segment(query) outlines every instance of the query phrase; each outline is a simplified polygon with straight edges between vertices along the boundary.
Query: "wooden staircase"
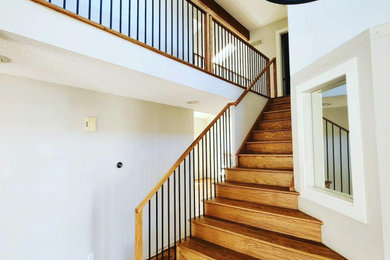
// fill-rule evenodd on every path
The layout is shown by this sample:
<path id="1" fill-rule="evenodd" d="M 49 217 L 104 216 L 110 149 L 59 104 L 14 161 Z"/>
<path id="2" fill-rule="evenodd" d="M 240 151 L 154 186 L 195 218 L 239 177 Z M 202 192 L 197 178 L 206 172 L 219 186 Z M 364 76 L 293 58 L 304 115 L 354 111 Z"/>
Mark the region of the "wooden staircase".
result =
<path id="1" fill-rule="evenodd" d="M 257 120 L 237 157 L 237 168 L 226 169 L 226 182 L 216 184 L 216 199 L 205 201 L 205 216 L 192 220 L 193 238 L 177 245 L 177 259 L 294 259 L 298 260 L 311 259 L 345 259 L 321 243 L 321 228 L 322 222 L 303 213 L 298 210 L 298 193 L 293 190 L 293 166 L 290 101 L 290 97 L 284 97 L 271 100 Z"/>

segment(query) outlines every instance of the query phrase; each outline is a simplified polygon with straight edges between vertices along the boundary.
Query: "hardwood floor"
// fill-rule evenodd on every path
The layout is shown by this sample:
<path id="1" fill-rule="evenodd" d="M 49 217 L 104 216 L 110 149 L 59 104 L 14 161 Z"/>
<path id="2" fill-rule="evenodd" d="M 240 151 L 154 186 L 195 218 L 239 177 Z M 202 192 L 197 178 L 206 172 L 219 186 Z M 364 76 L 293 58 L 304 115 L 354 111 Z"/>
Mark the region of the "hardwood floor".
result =
<path id="1" fill-rule="evenodd" d="M 226 177 L 226 182 L 216 184 L 216 199 L 205 201 L 205 216 L 192 220 L 192 232 L 193 238 L 177 245 L 177 259 L 268 259 L 272 260 L 289 259 L 299 260 L 314 259 L 345 259 L 321 243 L 321 228 L 322 222 L 308 215 L 298 211 L 298 193 L 293 190 L 293 164 L 290 101 L 289 97 L 272 99 L 256 123 L 254 129 L 243 147 L 237 156 L 237 168 L 225 169 Z"/>

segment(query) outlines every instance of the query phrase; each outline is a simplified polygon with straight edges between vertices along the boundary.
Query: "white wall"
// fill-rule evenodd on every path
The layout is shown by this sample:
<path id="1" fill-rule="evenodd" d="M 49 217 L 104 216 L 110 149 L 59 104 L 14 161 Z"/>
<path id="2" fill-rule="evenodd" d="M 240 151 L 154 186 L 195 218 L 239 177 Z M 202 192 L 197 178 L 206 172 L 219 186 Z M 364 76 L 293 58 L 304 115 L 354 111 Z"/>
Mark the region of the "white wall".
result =
<path id="1" fill-rule="evenodd" d="M 238 150 L 249 132 L 255 121 L 263 109 L 268 99 L 253 93 L 249 92 L 247 95 L 235 109 L 233 114 L 233 148 L 232 146 L 233 152 L 232 156 L 235 156 L 235 154 Z"/>
<path id="2" fill-rule="evenodd" d="M 377 146 L 379 179 L 381 199 L 381 205 L 384 248 L 385 259 L 390 259 L 390 202 L 389 204 L 390 192 L 388 185 L 390 182 L 390 149 L 390 139 L 389 135 L 390 129 L 390 118 L 388 113 L 390 110 L 389 101 L 388 97 L 390 96 L 390 78 L 389 76 L 390 66 L 390 38 L 390 24 L 386 24 L 371 31 L 372 39 L 371 45 L 372 49 L 373 87 L 375 118 L 375 131 Z M 382 50 L 388 50 L 385 52 Z"/>
<path id="3" fill-rule="evenodd" d="M 358 100 L 353 101 L 359 103 L 359 109 L 355 111 L 349 111 L 354 119 L 360 120 L 360 136 L 361 146 L 357 148 L 363 156 L 361 162 L 356 162 L 362 164 L 363 177 L 360 181 L 364 183 L 367 221 L 357 221 L 346 215 L 337 212 L 331 209 L 333 205 L 322 206 L 311 200 L 299 198 L 299 209 L 323 221 L 324 224 L 322 228 L 323 242 L 328 246 L 340 253 L 348 259 L 364 260 L 369 259 L 389 259 L 384 257 L 384 250 L 388 250 L 389 242 L 383 240 L 383 236 L 388 239 L 388 221 L 382 217 L 388 216 L 388 196 L 383 186 L 390 170 L 388 163 L 386 164 L 384 157 L 388 156 L 387 148 L 389 127 L 388 118 L 385 113 L 390 110 L 389 105 L 385 100 L 387 88 L 388 67 L 383 67 L 382 61 L 389 58 L 388 40 L 385 45 L 378 44 L 379 48 L 374 50 L 371 40 L 375 34 L 376 28 L 361 34 L 299 72 L 294 74 L 292 78 L 292 112 L 294 151 L 294 169 L 297 191 L 301 190 L 306 184 L 298 181 L 302 173 L 309 171 L 300 166 L 300 159 L 299 149 L 305 144 L 297 143 L 298 136 L 301 129 L 298 124 L 296 88 L 301 84 L 353 58 L 357 59 L 357 85 Z M 383 35 L 390 36 L 390 27 Z M 387 230 L 383 230 L 382 222 L 386 224 Z M 352 160 L 352 178 L 353 179 L 354 164 Z M 372 53 L 376 53 L 381 59 L 376 58 Z M 371 67 L 371 63 L 377 65 Z M 379 108 L 382 112 L 377 112 Z M 351 130 L 353 130 L 349 121 Z M 377 72 L 380 77 L 376 76 Z"/>
<path id="4" fill-rule="evenodd" d="M 323 107 L 323 116 L 328 119 L 341 126 L 347 129 L 349 129 L 348 118 L 348 107 L 343 107 L 329 108 Z"/>
<path id="5" fill-rule="evenodd" d="M 42 260 L 61 259 L 86 259 L 89 252 L 94 252 L 96 260 L 132 259 L 134 254 L 134 210 L 137 205 L 193 140 L 193 111 L 185 109 L 90 91 L 20 78 L 0 74 L 0 203 L 1 207 L 0 222 L 0 258 L 8 260 L 38 259 Z M 97 132 L 87 134 L 84 129 L 84 120 L 87 115 L 97 117 Z M 123 162 L 124 167 L 120 169 L 116 168 L 117 161 Z"/>
<path id="6" fill-rule="evenodd" d="M 352 38 L 370 27 L 390 21 L 390 1 L 386 0 L 377 0 L 373 1 L 359 0 L 323 0 L 301 5 L 292 5 L 288 7 L 289 29 L 291 75 L 297 72 Z"/>
<path id="7" fill-rule="evenodd" d="M 283 18 L 285 19 L 282 19 L 267 25 L 251 31 L 250 30 L 251 42 L 254 42 L 260 40 L 262 41 L 260 45 L 257 45 L 254 47 L 271 59 L 276 56 L 277 53 L 276 48 L 277 47 L 276 40 L 276 31 L 286 28 L 288 24 L 287 18 Z"/>

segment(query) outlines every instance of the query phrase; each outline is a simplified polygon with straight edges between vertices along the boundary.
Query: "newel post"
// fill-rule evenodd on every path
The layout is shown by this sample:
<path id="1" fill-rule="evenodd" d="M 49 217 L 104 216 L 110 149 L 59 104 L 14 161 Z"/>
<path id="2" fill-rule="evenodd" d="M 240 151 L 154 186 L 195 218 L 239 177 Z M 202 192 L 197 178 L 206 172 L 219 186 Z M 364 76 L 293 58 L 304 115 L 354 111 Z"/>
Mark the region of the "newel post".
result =
<path id="1" fill-rule="evenodd" d="M 142 260 L 143 258 L 143 214 L 142 209 L 138 211 L 138 209 L 136 209 L 135 216 L 135 260 Z"/>

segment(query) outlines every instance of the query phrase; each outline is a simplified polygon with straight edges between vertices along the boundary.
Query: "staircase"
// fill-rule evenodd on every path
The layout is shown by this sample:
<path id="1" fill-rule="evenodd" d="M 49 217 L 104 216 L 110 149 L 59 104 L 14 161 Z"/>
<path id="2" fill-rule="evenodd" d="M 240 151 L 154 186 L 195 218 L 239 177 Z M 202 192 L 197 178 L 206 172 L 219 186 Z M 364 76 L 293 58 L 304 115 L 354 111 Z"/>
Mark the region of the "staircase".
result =
<path id="1" fill-rule="evenodd" d="M 226 173 L 226 182 L 216 184 L 216 198 L 205 201 L 205 215 L 192 221 L 192 238 L 177 245 L 177 259 L 184 259 L 318 259 L 345 259 L 321 243 L 321 228 L 322 222 L 298 211 L 298 193 L 293 190 L 293 166 L 290 99 L 289 97 L 271 99 L 269 103 L 256 122 L 237 157 L 237 167 L 225 169 Z"/>

